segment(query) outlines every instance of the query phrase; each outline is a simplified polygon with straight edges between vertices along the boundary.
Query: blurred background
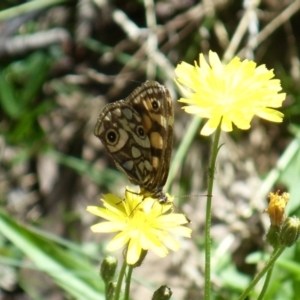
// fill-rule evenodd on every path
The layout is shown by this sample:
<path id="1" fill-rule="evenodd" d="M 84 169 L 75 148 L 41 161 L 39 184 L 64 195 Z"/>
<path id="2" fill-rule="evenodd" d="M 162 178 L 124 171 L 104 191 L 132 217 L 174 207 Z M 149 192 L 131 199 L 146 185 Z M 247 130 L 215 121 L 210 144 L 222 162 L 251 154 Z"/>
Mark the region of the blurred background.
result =
<path id="1" fill-rule="evenodd" d="M 199 59 L 199 54 L 213 50 L 227 62 L 236 55 L 243 59 L 250 59 L 273 70 L 287 96 L 281 111 L 285 114 L 283 123 L 277 124 L 254 118 L 249 131 L 234 130 L 231 134 L 223 134 L 215 175 L 215 188 L 213 196 L 213 252 L 212 263 L 213 299 L 236 299 L 267 259 L 270 248 L 265 241 L 265 233 L 269 225 L 268 216 L 262 212 L 268 205 L 267 193 L 279 190 L 291 193 L 288 215 L 299 215 L 300 197 L 300 68 L 299 59 L 300 37 L 300 1 L 275 0 L 249 1 L 216 0 L 212 1 L 149 0 L 137 1 L 73 0 L 38 0 L 32 1 L 2 0 L 0 4 L 0 268 L 0 299 L 103 299 L 103 285 L 98 274 L 100 262 L 106 254 L 105 245 L 111 235 L 92 234 L 89 227 L 101 220 L 86 212 L 87 205 L 100 205 L 100 195 L 109 192 L 122 196 L 128 181 L 118 170 L 100 142 L 93 134 L 96 121 L 105 104 L 126 98 L 133 89 L 148 79 L 156 80 L 168 88 L 174 101 L 175 114 L 173 159 L 166 189 L 175 196 L 177 209 L 182 210 L 192 222 L 193 236 L 191 240 L 182 240 L 183 248 L 162 260 L 150 254 L 141 267 L 134 271 L 135 282 L 131 294 L 133 299 L 151 299 L 152 292 L 165 283 L 173 290 L 173 299 L 200 299 L 203 292 L 205 198 L 211 138 L 198 135 L 203 122 L 184 113 L 177 101 L 180 97 L 174 81 L 174 68 L 182 61 L 192 64 Z M 296 245 L 285 252 L 274 271 L 271 285 L 265 299 L 300 299 L 300 246 Z M 259 286 L 250 299 L 256 299 Z M 121 264 L 122 252 L 117 254 Z"/>

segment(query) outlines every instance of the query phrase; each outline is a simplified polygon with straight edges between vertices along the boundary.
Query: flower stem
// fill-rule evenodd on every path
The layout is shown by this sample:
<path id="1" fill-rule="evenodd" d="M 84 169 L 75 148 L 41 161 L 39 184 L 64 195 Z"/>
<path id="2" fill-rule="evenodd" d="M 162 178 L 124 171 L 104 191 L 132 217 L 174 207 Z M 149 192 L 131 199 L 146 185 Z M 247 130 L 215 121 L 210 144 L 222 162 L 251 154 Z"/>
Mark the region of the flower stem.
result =
<path id="1" fill-rule="evenodd" d="M 131 279 L 133 268 L 132 266 L 128 265 L 128 270 L 126 278 L 126 284 L 125 291 L 124 300 L 128 300 L 129 299 L 129 295 L 130 289 Z"/>
<path id="2" fill-rule="evenodd" d="M 211 265 L 211 237 L 210 233 L 211 223 L 211 206 L 212 194 L 214 179 L 214 175 L 217 155 L 219 150 L 219 146 L 218 146 L 221 130 L 221 122 L 216 131 L 215 137 L 213 142 L 211 159 L 209 169 L 207 196 L 206 212 L 205 231 L 205 299 L 210 300 L 211 282 L 210 273 L 211 273 L 210 269 Z"/>
<path id="3" fill-rule="evenodd" d="M 285 249 L 285 246 L 281 246 L 281 247 L 275 250 L 274 251 L 269 261 L 261 271 L 257 275 L 246 289 L 238 299 L 238 300 L 242 300 L 245 299 L 254 287 L 263 276 L 264 274 L 273 268 L 274 264 L 278 258 L 282 253 Z M 264 289 L 266 290 L 267 286 L 265 287 L 264 285 Z M 270 278 L 268 278 L 268 283 L 270 279 Z M 270 277 L 271 277 L 271 272 L 269 276 Z"/>
<path id="4" fill-rule="evenodd" d="M 269 270 L 268 270 L 264 284 L 259 296 L 257 299 L 257 300 L 261 300 L 263 299 L 268 287 L 270 281 L 274 266 L 274 263 Z"/>
<path id="5" fill-rule="evenodd" d="M 120 298 L 120 296 L 122 285 L 123 280 L 125 273 L 127 265 L 125 260 L 124 259 L 122 267 L 119 274 L 117 285 L 115 291 L 114 300 L 119 300 Z"/>

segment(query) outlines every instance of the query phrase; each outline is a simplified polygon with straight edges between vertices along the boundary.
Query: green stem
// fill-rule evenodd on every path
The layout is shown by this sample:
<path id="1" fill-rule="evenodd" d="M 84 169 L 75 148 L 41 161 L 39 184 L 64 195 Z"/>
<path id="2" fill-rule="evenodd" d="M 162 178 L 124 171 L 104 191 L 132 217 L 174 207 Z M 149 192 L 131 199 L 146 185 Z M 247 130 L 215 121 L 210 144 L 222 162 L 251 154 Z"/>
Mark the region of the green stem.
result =
<path id="1" fill-rule="evenodd" d="M 217 155 L 219 150 L 219 146 L 218 146 L 221 130 L 221 122 L 216 131 L 215 137 L 213 142 L 211 159 L 210 161 L 208 182 L 207 197 L 206 211 L 205 232 L 205 300 L 210 300 L 211 282 L 210 273 L 211 261 L 211 237 L 210 233 L 211 223 L 211 212 L 212 194 L 214 179 L 214 175 Z"/>
<path id="2" fill-rule="evenodd" d="M 264 297 L 268 287 L 270 281 L 274 266 L 274 263 L 269 270 L 268 270 L 264 284 L 259 296 L 257 299 L 258 300 L 262 300 Z"/>
<path id="3" fill-rule="evenodd" d="M 129 265 L 128 266 L 128 270 L 126 278 L 126 284 L 125 291 L 124 300 L 128 300 L 129 298 L 130 287 L 132 274 L 133 270 L 133 267 Z"/>
<path id="4" fill-rule="evenodd" d="M 120 299 L 120 295 L 122 286 L 123 279 L 124 277 L 127 265 L 125 260 L 124 259 L 122 267 L 120 271 L 118 280 L 117 285 L 115 291 L 114 300 L 118 300 Z"/>
<path id="5" fill-rule="evenodd" d="M 285 246 L 281 246 L 278 250 L 274 250 L 274 252 L 271 257 L 269 261 L 261 271 L 260 271 L 247 288 L 238 299 L 238 300 L 242 300 L 246 298 L 251 291 L 258 282 L 264 275 L 267 272 L 273 268 L 274 264 L 278 258 L 282 253 L 285 249 Z M 271 274 L 270 275 L 271 277 Z"/>

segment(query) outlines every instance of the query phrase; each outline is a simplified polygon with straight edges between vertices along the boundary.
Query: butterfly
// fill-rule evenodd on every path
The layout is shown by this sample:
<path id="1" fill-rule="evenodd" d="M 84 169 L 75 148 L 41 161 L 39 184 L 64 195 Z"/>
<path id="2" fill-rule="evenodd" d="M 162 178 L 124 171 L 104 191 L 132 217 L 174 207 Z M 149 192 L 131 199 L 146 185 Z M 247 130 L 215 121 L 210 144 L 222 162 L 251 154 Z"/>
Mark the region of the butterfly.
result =
<path id="1" fill-rule="evenodd" d="M 122 171 L 127 176 L 131 183 L 140 186 L 140 194 L 146 197 L 150 196 L 157 199 L 162 204 L 167 202 L 167 196 L 163 191 L 168 175 L 173 144 L 173 132 L 174 114 L 172 102 L 169 91 L 162 85 L 155 81 L 147 81 L 138 87 L 124 100 L 120 100 L 105 106 L 96 123 L 94 133 L 101 141 L 104 146 L 113 159 L 118 169 Z"/>

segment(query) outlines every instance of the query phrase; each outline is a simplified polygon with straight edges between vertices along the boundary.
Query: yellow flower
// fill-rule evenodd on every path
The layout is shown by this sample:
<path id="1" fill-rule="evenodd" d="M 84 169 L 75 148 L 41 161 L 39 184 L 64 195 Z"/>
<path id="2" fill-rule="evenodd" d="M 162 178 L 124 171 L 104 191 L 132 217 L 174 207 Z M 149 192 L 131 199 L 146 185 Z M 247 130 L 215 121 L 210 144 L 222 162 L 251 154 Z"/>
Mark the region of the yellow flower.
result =
<path id="1" fill-rule="evenodd" d="M 272 79 L 274 76 L 273 70 L 269 70 L 263 65 L 257 67 L 255 62 L 247 60 L 241 61 L 237 56 L 226 65 L 222 64 L 217 54 L 211 51 L 209 53 L 209 65 L 202 54 L 200 54 L 199 67 L 195 61 L 195 66 L 182 62 L 175 68 L 176 81 L 185 98 L 181 98 L 179 101 L 190 105 L 182 108 L 188 113 L 196 114 L 200 117 L 209 119 L 201 131 L 201 135 L 209 135 L 213 133 L 221 121 L 221 129 L 228 132 L 232 130 L 232 122 L 239 128 L 244 130 L 250 128 L 250 122 L 255 115 L 273 122 L 282 122 L 283 114 L 273 108 L 281 107 L 286 95 L 285 93 L 279 93 L 281 90 L 280 80 Z"/>
<path id="2" fill-rule="evenodd" d="M 150 197 L 144 198 L 144 196 L 127 190 L 125 194 L 125 199 L 123 200 L 112 194 L 105 194 L 102 200 L 104 207 L 90 206 L 86 209 L 90 212 L 107 220 L 92 226 L 91 229 L 94 232 L 119 232 L 108 244 L 106 249 L 113 251 L 127 245 L 126 262 L 131 265 L 137 262 L 143 250 L 151 250 L 161 257 L 165 257 L 168 253 L 168 248 L 176 252 L 180 247 L 180 243 L 170 235 L 170 233 L 187 237 L 191 237 L 191 229 L 180 225 L 189 223 L 185 215 L 172 212 L 173 205 L 171 196 L 167 204 L 160 204 L 157 200 Z"/>
<path id="3" fill-rule="evenodd" d="M 290 196 L 288 193 L 284 193 L 281 195 L 279 195 L 279 191 L 275 192 L 277 193 L 270 193 L 269 196 L 270 201 L 269 204 L 268 209 L 264 210 L 269 214 L 270 220 L 272 225 L 278 227 L 282 225 L 286 218 L 285 211 L 286 206 L 289 200 Z"/>

